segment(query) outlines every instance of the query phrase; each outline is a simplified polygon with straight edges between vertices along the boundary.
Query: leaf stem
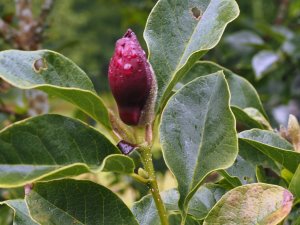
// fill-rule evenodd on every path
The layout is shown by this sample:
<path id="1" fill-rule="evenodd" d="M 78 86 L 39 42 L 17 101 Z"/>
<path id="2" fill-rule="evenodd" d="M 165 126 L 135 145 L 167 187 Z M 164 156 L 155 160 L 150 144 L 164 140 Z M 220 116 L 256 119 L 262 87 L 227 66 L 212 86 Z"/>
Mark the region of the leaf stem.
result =
<path id="1" fill-rule="evenodd" d="M 140 151 L 142 159 L 145 169 L 149 175 L 149 180 L 148 185 L 156 205 L 157 210 L 161 221 L 161 225 L 169 225 L 167 214 L 164 204 L 162 201 L 159 191 L 156 178 L 153 164 L 152 159 L 151 147 L 149 145 L 145 146 L 140 146 Z"/>
<path id="2" fill-rule="evenodd" d="M 150 183 L 149 182 L 149 180 L 144 178 L 137 174 L 133 173 L 132 173 L 128 175 L 130 175 L 130 176 L 141 183 L 146 184 Z"/>

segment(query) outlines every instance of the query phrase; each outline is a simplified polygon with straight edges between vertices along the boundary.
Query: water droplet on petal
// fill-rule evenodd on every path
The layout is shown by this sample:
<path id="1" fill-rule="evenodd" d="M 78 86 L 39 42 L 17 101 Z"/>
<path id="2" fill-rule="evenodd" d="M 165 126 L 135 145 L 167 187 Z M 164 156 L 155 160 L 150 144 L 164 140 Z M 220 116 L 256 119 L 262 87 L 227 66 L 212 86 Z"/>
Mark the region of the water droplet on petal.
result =
<path id="1" fill-rule="evenodd" d="M 118 65 L 121 66 L 122 66 L 123 62 L 122 58 L 119 58 L 117 61 Z"/>
<path id="2" fill-rule="evenodd" d="M 130 70 L 132 67 L 132 65 L 128 63 L 127 62 L 124 66 L 124 70 Z"/>
<path id="3" fill-rule="evenodd" d="M 118 56 L 122 56 L 123 54 L 123 47 L 122 46 L 118 46 L 116 50 L 116 52 Z"/>

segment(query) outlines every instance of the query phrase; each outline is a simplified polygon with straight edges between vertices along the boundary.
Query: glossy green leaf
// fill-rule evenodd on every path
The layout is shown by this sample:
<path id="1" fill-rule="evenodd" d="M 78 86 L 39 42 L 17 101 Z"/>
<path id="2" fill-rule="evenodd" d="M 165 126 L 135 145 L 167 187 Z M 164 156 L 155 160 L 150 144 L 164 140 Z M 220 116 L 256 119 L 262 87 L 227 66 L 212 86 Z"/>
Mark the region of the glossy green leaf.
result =
<path id="1" fill-rule="evenodd" d="M 246 79 L 219 65 L 209 61 L 198 61 L 194 66 L 187 74 L 182 80 L 182 82 L 186 83 L 198 77 L 206 75 L 217 72 L 222 70 L 225 76 L 229 86 L 231 97 L 230 103 L 232 107 L 242 110 L 249 107 L 257 109 L 261 113 L 266 117 L 266 114 L 264 110 L 260 99 L 258 94 L 253 86 Z"/>
<path id="2" fill-rule="evenodd" d="M 169 101 L 163 113 L 160 128 L 160 139 L 165 160 L 168 166 L 175 176 L 178 182 L 178 188 L 181 196 L 180 201 L 181 208 L 187 206 L 189 200 L 193 195 L 205 177 L 213 171 L 228 168 L 233 164 L 237 154 L 237 137 L 235 129 L 235 120 L 233 114 L 230 109 L 229 102 L 230 96 L 228 87 L 222 71 L 208 76 L 198 78 L 185 86 L 174 95 Z"/>
<path id="3" fill-rule="evenodd" d="M 134 161 L 129 157 L 124 155 L 118 154 L 114 154 L 116 155 L 110 155 L 105 158 L 103 162 L 100 170 L 104 172 L 112 172 L 123 173 L 127 174 L 134 173 L 135 166 Z"/>
<path id="4" fill-rule="evenodd" d="M 238 156 L 235 162 L 231 167 L 226 170 L 231 176 L 238 177 L 242 184 L 252 183 L 256 182 L 256 178 L 255 167 L 254 167 L 247 161 L 240 156 Z"/>
<path id="5" fill-rule="evenodd" d="M 90 181 L 80 181 L 67 179 L 48 182 L 42 182 L 35 184 L 33 188 L 25 198 L 31 215 L 35 220 L 41 224 L 46 225 L 76 224 L 89 225 L 139 225 L 131 212 L 123 202 L 112 192 L 106 188 Z"/>
<path id="6" fill-rule="evenodd" d="M 225 194 L 209 213 L 204 221 L 203 225 L 209 225 L 213 224 L 218 225 L 234 225 L 249 224 L 272 225 L 276 225 L 288 215 L 292 207 L 293 201 L 293 196 L 289 191 L 279 186 L 260 183 L 258 184 L 251 184 L 238 187 Z"/>
<path id="7" fill-rule="evenodd" d="M 250 107 L 246 107 L 248 108 L 244 108 L 243 111 L 246 112 L 247 115 L 252 119 L 256 121 L 262 125 L 265 129 L 273 130 L 270 124 L 266 118 L 264 117 L 262 113 L 258 111 L 258 109 Z"/>
<path id="8" fill-rule="evenodd" d="M 239 179 L 242 185 L 243 184 L 252 183 L 257 181 L 256 177 L 257 167 L 257 166 L 261 166 L 264 168 L 269 168 L 275 173 L 279 174 L 280 172 L 279 168 L 278 167 L 274 162 L 274 161 L 264 154 L 246 143 L 240 140 L 239 143 L 239 155 L 236 160 L 234 164 L 229 168 L 226 170 L 229 176 L 235 177 Z M 222 174 L 226 179 L 230 182 L 227 177 Z M 236 182 L 235 185 L 236 187 Z"/>
<path id="9" fill-rule="evenodd" d="M 206 0 L 202 1 L 196 0 L 183 0 L 179 1 L 159 0 L 149 16 L 144 33 L 144 37 L 148 46 L 149 52 L 149 59 L 156 74 L 158 85 L 158 103 L 157 101 L 158 110 L 162 110 L 174 86 L 187 71 L 192 67 L 195 62 L 209 50 L 216 46 L 222 35 L 227 24 L 234 20 L 239 14 L 239 9 L 237 3 L 233 0 Z"/>
<path id="10" fill-rule="evenodd" d="M 225 192 L 224 189 L 216 185 L 203 185 L 199 189 L 192 198 L 190 202 L 190 205 L 188 213 L 198 220 L 204 219 L 210 210 L 222 196 Z M 133 213 L 137 219 L 140 225 L 156 225 L 160 223 L 158 214 L 155 205 L 154 201 L 151 195 L 147 195 L 139 201 L 135 203 L 132 209 Z M 179 198 L 179 194 L 176 189 L 172 189 L 161 193 L 162 199 L 165 204 L 166 209 L 172 213 L 179 213 L 178 202 Z"/>
<path id="11" fill-rule="evenodd" d="M 220 184 L 224 187 L 228 189 L 231 189 L 235 187 L 241 186 L 242 184 L 241 180 L 238 178 L 236 174 L 230 174 L 226 171 L 228 170 L 219 170 L 218 172 L 224 179 L 219 181 L 219 185 Z M 230 168 L 235 165 L 233 164 Z M 236 164 L 236 161 L 235 162 Z"/>
<path id="12" fill-rule="evenodd" d="M 0 204 L 4 204 L 9 206 L 14 212 L 14 219 L 13 224 L 16 225 L 38 225 L 31 217 L 29 213 L 28 207 L 23 199 L 17 199 L 13 200 L 8 200 L 4 202 L 0 203 Z"/>
<path id="13" fill-rule="evenodd" d="M 256 116 L 248 112 L 250 108 L 247 108 L 243 109 L 233 106 L 231 107 L 237 121 L 242 125 L 249 129 L 253 128 L 266 129 L 272 130 L 271 129 L 271 127 L 269 123 L 259 111 L 253 108 L 251 108 L 251 112 L 257 111 L 255 112 L 257 112 L 259 116 Z M 244 130 L 246 129 L 244 127 L 240 127 Z"/>
<path id="14" fill-rule="evenodd" d="M 231 106 L 235 106 L 243 109 L 248 107 L 257 108 L 260 112 L 264 113 L 263 107 L 257 92 L 253 86 L 244 78 L 221 66 L 213 62 L 207 61 L 198 61 L 194 66 L 183 79 L 182 82 L 186 83 L 198 77 L 206 75 L 217 72 L 222 70 L 225 76 L 228 83 L 231 94 L 232 94 L 230 102 Z"/>
<path id="15" fill-rule="evenodd" d="M 75 105 L 90 116 L 105 126 L 110 128 L 108 112 L 102 100 L 97 96 L 92 83 L 86 74 L 75 64 L 72 61 L 58 53 L 49 50 L 29 51 L 9 50 L 0 52 L 0 77 L 14 86 L 23 89 L 31 89 L 35 88 L 44 91 L 49 94 L 59 97 Z"/>
<path id="16" fill-rule="evenodd" d="M 93 128 L 77 120 L 57 115 L 43 115 L 19 122 L 5 129 L 0 132 L 0 187 L 9 187 L 20 186 L 42 178 L 47 179 L 52 179 L 67 176 L 72 176 L 98 169 L 106 156 L 119 153 L 118 149 L 103 135 Z"/>
<path id="17" fill-rule="evenodd" d="M 267 156 L 283 166 L 292 172 L 295 172 L 300 162 L 300 153 L 293 151 L 293 146 L 288 142 L 278 135 L 270 131 L 261 130 L 257 129 L 252 129 L 252 130 L 241 132 L 239 136 L 240 141 L 260 151 Z"/>
<path id="18" fill-rule="evenodd" d="M 289 190 L 292 192 L 296 199 L 300 199 L 300 165 L 299 165 L 294 175 L 293 176 L 289 186 Z"/>

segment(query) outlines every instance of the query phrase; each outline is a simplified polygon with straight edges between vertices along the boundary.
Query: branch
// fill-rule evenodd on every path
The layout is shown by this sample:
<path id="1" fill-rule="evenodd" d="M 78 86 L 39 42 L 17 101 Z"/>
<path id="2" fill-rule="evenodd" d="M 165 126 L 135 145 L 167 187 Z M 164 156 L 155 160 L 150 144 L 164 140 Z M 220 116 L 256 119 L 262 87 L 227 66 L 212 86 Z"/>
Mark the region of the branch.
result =
<path id="1" fill-rule="evenodd" d="M 16 32 L 11 26 L 2 19 L 0 17 L 0 33 L 2 37 L 3 35 L 4 40 L 9 43 L 12 44 L 14 41 L 14 39 Z"/>
<path id="2" fill-rule="evenodd" d="M 281 0 L 280 3 L 276 19 L 275 20 L 275 24 L 277 25 L 281 25 L 283 22 L 287 12 L 289 4 L 289 0 Z"/>
<path id="3" fill-rule="evenodd" d="M 55 0 L 44 0 L 44 2 L 42 6 L 40 15 L 38 19 L 38 24 L 43 26 L 46 22 L 46 20 L 52 9 L 54 4 Z"/>
<path id="4" fill-rule="evenodd" d="M 30 17 L 30 19 L 32 19 L 31 4 L 31 0 L 15 0 L 16 14 L 16 16 L 17 18 L 22 20 L 23 19 L 26 17 Z M 24 12 L 24 10 L 25 10 L 27 9 L 29 10 Z"/>
<path id="5" fill-rule="evenodd" d="M 36 28 L 35 26 L 36 42 L 37 42 L 41 43 L 43 38 L 43 33 L 46 27 L 46 22 L 48 17 L 50 13 L 53 8 L 53 7 L 55 0 L 44 0 L 44 2 L 41 8 L 41 11 L 39 16 L 36 21 L 37 23 Z"/>

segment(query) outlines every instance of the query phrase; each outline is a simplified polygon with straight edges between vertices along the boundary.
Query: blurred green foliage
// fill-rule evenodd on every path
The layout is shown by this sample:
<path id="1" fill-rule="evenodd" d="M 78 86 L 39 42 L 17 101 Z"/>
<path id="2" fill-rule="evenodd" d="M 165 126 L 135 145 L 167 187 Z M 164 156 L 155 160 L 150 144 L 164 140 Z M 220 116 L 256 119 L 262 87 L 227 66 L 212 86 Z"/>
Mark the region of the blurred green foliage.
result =
<path id="1" fill-rule="evenodd" d="M 267 111 L 273 122 L 285 123 L 287 119 L 288 113 L 294 113 L 299 119 L 300 113 L 300 101 L 300 57 L 300 1 L 296 0 L 263 0 L 247 1 L 237 0 L 241 10 L 239 18 L 233 22 L 225 32 L 225 34 L 220 44 L 206 56 L 207 59 L 218 62 L 220 64 L 247 78 L 255 87 L 258 91 Z"/>

